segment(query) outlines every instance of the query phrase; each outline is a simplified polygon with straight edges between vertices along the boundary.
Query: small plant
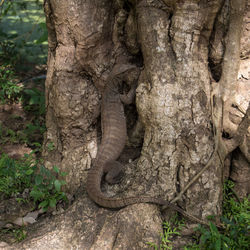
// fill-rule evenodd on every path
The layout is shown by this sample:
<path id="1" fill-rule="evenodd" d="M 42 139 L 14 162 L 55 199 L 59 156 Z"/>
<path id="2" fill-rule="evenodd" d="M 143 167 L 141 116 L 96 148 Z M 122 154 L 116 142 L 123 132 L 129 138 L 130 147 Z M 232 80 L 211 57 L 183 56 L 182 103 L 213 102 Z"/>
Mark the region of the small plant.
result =
<path id="1" fill-rule="evenodd" d="M 223 224 L 223 230 L 218 230 L 214 223 L 210 221 L 209 224 L 209 228 L 199 225 L 197 230 L 201 235 L 199 243 L 185 248 L 186 250 L 201 249 L 212 249 L 216 250 L 225 249 L 249 249 L 250 242 L 250 238 L 248 234 L 250 226 L 250 216 L 249 212 L 250 208 L 249 199 L 247 198 L 243 199 L 241 202 L 235 201 L 235 194 L 233 191 L 234 183 L 231 181 L 226 181 L 224 185 L 223 215 L 221 218 Z"/>
<path id="2" fill-rule="evenodd" d="M 66 184 L 65 181 L 60 180 L 56 178 L 56 175 L 62 177 L 67 174 L 63 172 L 60 172 L 58 168 L 54 165 L 53 171 L 48 170 L 42 165 L 38 168 L 39 162 L 34 160 L 33 154 L 26 155 L 23 159 L 19 160 L 15 160 L 8 157 L 7 155 L 3 154 L 0 159 L 0 197 L 4 197 L 6 199 L 12 196 L 16 196 L 18 200 L 18 194 L 20 194 L 26 189 L 30 190 L 29 196 L 36 204 L 38 201 L 38 207 L 42 208 L 46 211 L 50 207 L 55 207 L 58 201 L 63 200 L 68 200 L 64 192 L 62 192 L 61 187 Z"/>
<path id="3" fill-rule="evenodd" d="M 0 124 L 0 136 L 1 142 L 3 139 L 3 135 L 4 137 L 3 132 L 3 127 L 1 121 Z"/>
<path id="4" fill-rule="evenodd" d="M 5 241 L 6 236 L 8 235 L 14 238 L 16 242 L 20 242 L 26 238 L 27 237 L 27 233 L 25 229 L 23 228 L 25 227 L 14 227 L 16 228 L 11 228 L 1 229 L 0 232 L 0 241 Z"/>
<path id="5" fill-rule="evenodd" d="M 17 101 L 17 100 L 20 96 L 21 87 L 17 85 L 17 84 L 15 81 L 15 77 L 14 72 L 9 65 L 1 65 L 0 68 L 0 99 L 1 103 L 5 103 L 6 101 L 11 102 Z"/>
<path id="6" fill-rule="evenodd" d="M 27 124 L 24 130 L 18 133 L 19 135 L 20 140 L 25 142 L 30 145 L 34 145 L 35 142 L 35 145 L 37 141 L 41 141 L 43 136 L 43 133 L 46 131 L 45 124 L 44 124 L 41 122 L 40 124 L 38 120 L 34 120 L 33 123 L 31 123 Z"/>
<path id="7" fill-rule="evenodd" d="M 30 145 L 29 146 L 32 148 L 41 148 L 41 144 L 35 140 L 41 141 L 39 140 L 42 140 L 43 133 L 44 133 L 46 129 L 44 124 L 39 125 L 38 121 L 34 119 L 33 123 L 31 123 L 27 124 L 23 130 L 15 131 L 11 129 L 4 126 L 0 123 L 0 144 L 5 144 L 9 142 L 13 144 L 17 143 Z"/>
<path id="8" fill-rule="evenodd" d="M 184 225 L 183 220 L 178 220 L 177 215 L 173 217 L 172 217 L 169 222 L 164 222 L 163 225 L 163 234 L 161 234 L 161 243 L 159 249 L 158 247 L 155 243 L 149 242 L 147 242 L 148 245 L 156 250 L 172 250 L 173 248 L 172 244 L 172 240 L 175 235 L 180 235 L 180 233 L 179 232 Z"/>
<path id="9" fill-rule="evenodd" d="M 55 146 L 53 142 L 49 142 L 47 145 L 47 148 L 49 152 L 53 151 L 55 148 Z"/>
<path id="10" fill-rule="evenodd" d="M 45 113 L 45 98 L 44 93 L 37 89 L 33 88 L 34 89 L 24 89 L 23 92 L 23 102 L 25 110 L 31 112 L 35 113 L 39 116 L 40 115 L 44 115 Z"/>
<path id="11" fill-rule="evenodd" d="M 37 93 L 33 96 L 26 94 L 20 88 L 20 93 L 16 96 L 10 95 L 8 100 L 4 93 L 6 92 L 1 92 L 1 86 L 0 88 L 0 98 L 3 104 L 5 102 L 10 102 L 16 100 L 22 100 L 24 107 L 26 112 L 33 115 L 33 117 L 30 123 L 26 123 L 25 127 L 19 131 L 15 131 L 7 127 L 0 123 L 0 137 L 1 141 L 0 144 L 4 144 L 8 142 L 15 143 L 25 143 L 29 146 L 33 148 L 32 146 L 37 142 L 42 142 L 43 134 L 46 130 L 45 123 L 45 105 L 44 94 L 40 91 L 35 92 L 35 90 L 27 93 Z M 12 118 L 14 124 L 16 118 Z"/>
<path id="12" fill-rule="evenodd" d="M 35 184 L 32 189 L 30 193 L 31 197 L 33 198 L 35 202 L 39 202 L 38 208 L 43 208 L 44 212 L 45 211 L 50 207 L 55 207 L 58 201 L 61 200 L 67 200 L 65 193 L 61 191 L 61 187 L 66 184 L 65 181 L 60 180 L 56 179 L 55 175 L 53 175 L 52 171 L 50 171 L 43 166 L 41 166 L 39 172 L 40 173 L 35 176 Z M 53 168 L 53 172 L 61 176 L 65 176 L 66 174 L 67 173 L 61 172 L 60 172 L 58 168 L 55 166 Z"/>
<path id="13" fill-rule="evenodd" d="M 229 249 L 228 247 L 230 239 L 225 235 L 220 233 L 216 226 L 211 222 L 209 222 L 209 229 L 206 228 L 200 225 L 198 227 L 196 230 L 200 232 L 201 234 L 199 247 L 202 249 L 212 249 L 216 250 L 225 249 Z"/>
<path id="14" fill-rule="evenodd" d="M 26 112 L 34 115 L 34 119 L 28 124 L 26 126 L 24 130 L 22 131 L 25 136 L 26 140 L 26 143 L 30 146 L 38 141 L 42 141 L 43 135 L 43 134 L 46 130 L 45 123 L 45 97 L 43 92 L 34 88 L 35 89 L 24 89 L 22 92 L 22 104 Z"/>
<path id="15" fill-rule="evenodd" d="M 17 161 L 8 157 L 8 155 L 4 154 L 2 154 L 0 160 L 0 194 L 5 195 L 3 196 L 7 198 L 12 196 L 18 194 L 22 193 L 25 188 L 30 188 L 32 180 L 32 175 L 34 172 L 34 167 L 28 159 Z"/>
<path id="16" fill-rule="evenodd" d="M 249 197 L 244 198 L 242 201 L 238 202 L 238 198 L 234 191 L 233 192 L 234 184 L 232 181 L 228 180 L 229 181 L 225 182 L 224 189 L 223 211 L 223 215 L 221 219 L 225 226 L 225 234 L 229 237 L 230 241 L 229 246 L 235 247 L 235 249 L 248 249 L 250 242 L 250 238 L 248 234 L 250 227 L 250 206 Z"/>
<path id="17" fill-rule="evenodd" d="M 17 143 L 19 140 L 17 134 L 14 130 L 7 128 L 6 131 L 6 136 L 11 143 Z"/>
<path id="18" fill-rule="evenodd" d="M 244 198 L 240 203 L 238 198 L 235 199 L 237 196 L 233 190 L 234 184 L 231 180 L 224 183 L 224 190 L 223 211 L 223 215 L 221 218 L 222 226 L 219 230 L 213 222 L 213 218 L 214 217 L 210 216 L 209 220 L 209 227 L 199 225 L 196 229 L 200 236 L 195 235 L 194 238 L 196 241 L 196 243 L 192 245 L 188 245 L 184 247 L 184 250 L 193 250 L 208 249 L 215 250 L 238 249 L 245 250 L 249 249 L 250 243 L 249 231 L 250 227 L 250 216 L 249 211 L 250 209 L 249 198 Z M 162 237 L 162 242 L 159 247 L 155 243 L 147 242 L 148 245 L 156 250 L 172 249 L 172 240 L 174 235 L 179 235 L 179 231 L 183 225 L 183 222 L 178 222 L 178 220 L 174 219 L 170 223 L 166 222 L 163 224 L 164 230 Z"/>
<path id="19" fill-rule="evenodd" d="M 27 64 L 22 62 L 32 62 L 36 61 L 42 63 L 46 62 L 46 51 L 47 31 L 45 23 L 45 17 L 42 8 L 42 1 L 33 0 L 31 1 L 27 0 L 23 1 L 0 0 L 0 56 L 1 60 L 0 64 L 3 62 L 7 62 L 14 66 L 18 66 L 20 68 L 27 69 Z"/>
<path id="20" fill-rule="evenodd" d="M 21 242 L 22 241 L 27 237 L 27 233 L 25 229 L 22 227 L 20 228 L 14 228 L 12 231 L 13 234 L 17 242 Z"/>

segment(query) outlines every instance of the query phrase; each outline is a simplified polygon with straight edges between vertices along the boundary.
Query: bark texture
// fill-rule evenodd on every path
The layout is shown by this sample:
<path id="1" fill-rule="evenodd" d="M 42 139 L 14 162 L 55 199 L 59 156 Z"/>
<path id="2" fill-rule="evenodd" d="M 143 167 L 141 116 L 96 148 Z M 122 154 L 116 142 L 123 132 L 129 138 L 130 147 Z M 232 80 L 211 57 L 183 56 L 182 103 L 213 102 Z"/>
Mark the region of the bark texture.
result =
<path id="1" fill-rule="evenodd" d="M 216 15 L 221 5 L 221 1 L 214 1 L 209 4 L 186 1 L 176 4 L 174 14 L 163 10 L 141 4 L 138 7 L 138 16 L 139 32 L 145 66 L 138 88 L 137 101 L 138 110 L 145 127 L 144 143 L 139 165 L 148 178 L 159 184 L 155 187 L 165 192 L 167 200 L 173 199 L 179 191 L 181 191 L 194 175 L 199 172 L 213 154 L 214 146 L 213 132 L 211 124 L 211 96 L 209 70 L 207 66 L 208 45 Z M 210 169 L 203 174 L 201 178 L 188 190 L 183 200 L 183 207 L 196 216 L 205 218 L 209 213 L 220 214 L 221 186 L 221 165 L 217 156 Z"/>
<path id="2" fill-rule="evenodd" d="M 145 194 L 176 202 L 189 213 L 205 220 L 207 215 L 221 215 L 221 209 L 223 177 L 230 177 L 240 183 L 240 174 L 249 176 L 249 87 L 247 83 L 249 76 L 246 64 L 249 59 L 249 46 L 246 37 L 249 7 L 244 0 L 235 1 L 223 0 L 202 1 L 192 0 L 183 1 L 163 0 L 128 0 L 89 0 L 83 1 L 45 0 L 45 10 L 49 35 L 49 47 L 48 70 L 46 85 L 47 109 L 47 131 L 44 142 L 44 154 L 46 167 L 59 166 L 61 170 L 67 172 L 67 192 L 73 194 L 77 193 L 75 202 L 62 214 L 44 220 L 33 226 L 32 232 L 25 241 L 9 248 L 10 249 L 148 249 L 146 242 L 159 243 L 162 220 L 162 215 L 156 205 L 136 204 L 117 211 L 100 208 L 87 198 L 84 186 L 88 170 L 97 153 L 100 131 L 100 98 L 106 80 L 116 63 L 117 55 L 122 52 L 126 60 L 138 66 L 141 70 L 136 95 L 136 111 L 127 112 L 128 123 L 135 123 L 134 118 L 139 117 L 135 129 L 129 132 L 131 142 L 143 140 L 140 158 L 128 165 L 122 184 L 111 186 L 104 185 L 107 193 L 127 196 Z M 231 170 L 224 171 L 224 162 L 229 157 L 233 157 Z M 243 195 L 249 193 L 247 176 L 240 185 L 245 185 Z M 191 185 L 186 186 L 198 172 L 203 174 Z"/>

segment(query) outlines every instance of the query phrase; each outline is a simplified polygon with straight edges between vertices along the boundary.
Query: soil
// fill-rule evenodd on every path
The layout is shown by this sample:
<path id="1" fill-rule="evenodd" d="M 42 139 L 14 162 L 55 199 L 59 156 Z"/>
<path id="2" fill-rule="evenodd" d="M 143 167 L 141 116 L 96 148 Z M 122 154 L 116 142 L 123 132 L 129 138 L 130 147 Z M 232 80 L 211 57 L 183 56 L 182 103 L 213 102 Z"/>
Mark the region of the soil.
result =
<path id="1" fill-rule="evenodd" d="M 11 103 L 7 99 L 5 104 L 0 104 L 0 158 L 2 154 L 6 154 L 11 158 L 16 159 L 20 159 L 26 154 L 30 154 L 35 147 L 32 143 L 35 142 L 42 144 L 43 134 L 38 131 L 30 132 L 32 131 L 25 132 L 26 126 L 33 124 L 37 120 L 42 124 L 44 121 L 44 117 L 40 117 L 37 113 L 24 109 L 21 101 L 18 101 Z M 33 202 L 22 202 L 21 199 L 25 199 L 25 190 L 24 193 L 6 200 L 0 192 L 0 229 L 5 229 L 0 232 L 0 241 L 3 240 L 10 243 L 16 240 L 12 233 L 9 230 L 13 229 L 15 231 L 19 226 L 13 226 L 12 222 L 16 219 L 21 218 L 34 209 L 34 205 Z M 40 91 L 44 91 L 44 80 L 40 81 L 29 81 L 20 81 L 18 84 L 23 86 L 24 89 L 36 89 Z M 44 74 L 44 66 L 43 70 L 38 72 L 33 67 L 33 71 L 30 75 L 20 73 L 19 77 L 23 79 L 31 78 L 35 76 Z M 4 220 L 9 217 L 8 221 Z M 19 200 L 15 198 L 20 198 Z"/>
<path id="2" fill-rule="evenodd" d="M 30 148 L 25 144 L 20 144 L 15 142 L 11 142 L 11 139 L 5 137 L 6 132 L 7 133 L 6 129 L 10 129 L 17 133 L 17 132 L 22 130 L 26 127 L 24 126 L 29 123 L 29 121 L 20 103 L 16 103 L 12 104 L 8 104 L 0 105 L 0 123 L 2 128 L 3 134 L 0 143 L 0 154 L 6 153 L 9 157 L 16 159 L 18 159 L 24 156 L 24 154 L 28 154 L 31 153 L 32 149 Z"/>
<path id="3" fill-rule="evenodd" d="M 14 131 L 16 135 L 22 135 L 23 131 L 27 125 L 32 123 L 37 116 L 31 112 L 25 111 L 20 101 L 15 103 L 10 103 L 0 104 L 0 155 L 4 153 L 13 158 L 18 159 L 24 156 L 24 154 L 28 154 L 33 150 L 27 143 L 23 143 L 12 137 L 8 134 L 8 129 Z M 35 89 L 44 92 L 44 79 L 40 81 L 33 80 L 31 79 L 39 76 L 46 76 L 46 65 L 33 65 L 31 72 L 19 72 L 18 74 L 20 79 L 18 85 L 23 86 L 23 89 Z M 43 135 L 34 133 L 35 134 L 29 135 L 29 141 L 32 141 L 42 143 Z"/>

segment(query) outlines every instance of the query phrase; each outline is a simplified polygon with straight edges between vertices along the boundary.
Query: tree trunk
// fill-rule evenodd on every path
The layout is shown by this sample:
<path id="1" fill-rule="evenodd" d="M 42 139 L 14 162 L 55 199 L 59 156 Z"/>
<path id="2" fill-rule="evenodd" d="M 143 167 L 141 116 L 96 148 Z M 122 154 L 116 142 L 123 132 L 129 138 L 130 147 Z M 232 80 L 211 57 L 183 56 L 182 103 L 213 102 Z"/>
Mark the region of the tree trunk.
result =
<path id="1" fill-rule="evenodd" d="M 137 67 L 140 71 L 136 96 L 136 104 L 126 108 L 127 125 L 129 137 L 126 148 L 120 160 L 127 163 L 133 157 L 130 149 L 134 146 L 141 147 L 140 157 L 126 165 L 125 176 L 120 184 L 112 186 L 104 184 L 107 195 L 128 196 L 139 196 L 143 194 L 174 202 L 188 213 L 205 221 L 208 215 L 221 215 L 221 209 L 223 180 L 230 176 L 244 186 L 243 196 L 249 192 L 249 146 L 249 91 L 247 94 L 247 72 L 245 64 L 249 57 L 249 47 L 244 40 L 247 22 L 246 0 L 220 0 L 206 1 L 140 0 L 89 0 L 83 1 L 45 0 L 45 11 L 49 36 L 48 70 L 46 84 L 47 116 L 47 131 L 44 142 L 44 154 L 46 166 L 50 168 L 55 165 L 67 173 L 67 192 L 76 197 L 69 209 L 62 214 L 44 220 L 34 226 L 33 233 L 23 242 L 13 247 L 28 249 L 147 249 L 146 242 L 159 243 L 162 220 L 167 218 L 167 213 L 161 213 L 158 206 L 150 204 L 137 204 L 118 210 L 113 210 L 101 208 L 88 198 L 85 190 L 86 176 L 97 153 L 101 131 L 99 115 L 101 95 L 111 71 L 118 65 L 118 58 Z M 228 171 L 228 160 L 233 151 L 232 169 Z M 243 168 L 246 174 L 243 181 L 238 177 Z M 199 178 L 193 179 L 200 172 Z M 187 225 L 194 226 L 187 220 Z M 242 26 L 244 32 L 241 40 Z"/>

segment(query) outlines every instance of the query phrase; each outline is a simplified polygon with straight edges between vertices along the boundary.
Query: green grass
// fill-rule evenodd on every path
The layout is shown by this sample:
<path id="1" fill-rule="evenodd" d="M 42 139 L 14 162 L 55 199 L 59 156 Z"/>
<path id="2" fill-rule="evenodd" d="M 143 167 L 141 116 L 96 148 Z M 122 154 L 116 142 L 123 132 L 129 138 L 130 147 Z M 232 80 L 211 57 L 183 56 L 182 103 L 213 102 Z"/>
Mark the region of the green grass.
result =
<path id="1" fill-rule="evenodd" d="M 19 79 L 21 74 L 25 74 L 28 70 L 33 69 L 34 65 L 45 64 L 47 59 L 47 31 L 45 23 L 45 18 L 43 10 L 43 0 L 17 0 L 13 1 L 7 0 L 2 0 L 0 11 L 0 104 L 6 103 L 10 104 L 14 102 L 21 102 L 25 112 L 31 114 L 35 117 L 25 128 L 23 131 L 12 131 L 2 126 L 0 132 L 1 142 L 26 143 L 30 144 L 35 143 L 32 137 L 34 135 L 38 136 L 43 134 L 45 130 L 45 100 L 44 93 L 36 88 L 25 88 L 25 84 L 21 84 Z M 34 83 L 38 86 L 42 81 Z"/>
<path id="2" fill-rule="evenodd" d="M 20 193 L 26 188 L 30 188 L 32 179 L 32 175 L 34 171 L 34 165 L 33 167 L 29 159 L 25 159 L 25 161 L 17 161 L 8 157 L 7 155 L 3 154 L 2 153 L 0 160 L 0 193 L 1 197 L 8 198 L 12 196 Z"/>
<path id="3" fill-rule="evenodd" d="M 12 243 L 16 242 L 20 242 L 26 238 L 27 236 L 27 231 L 23 228 L 25 227 L 16 227 L 12 228 L 8 228 L 2 229 L 0 231 L 0 239 L 1 241 L 5 241 L 6 240 L 6 236 L 11 236 L 9 237 L 16 239 Z"/>
<path id="4" fill-rule="evenodd" d="M 35 0 L 17 0 L 13 1 L 5 0 L 3 4 L 3 9 L 0 16 L 0 54 L 4 60 L 8 60 L 9 55 L 13 57 L 18 66 L 21 70 L 27 67 L 24 62 L 28 63 L 45 64 L 47 59 L 47 34 L 45 22 L 45 18 L 43 10 L 42 0 L 37 1 Z"/>
<path id="5" fill-rule="evenodd" d="M 0 154 L 0 199 L 2 200 L 14 197 L 21 202 L 30 202 L 34 203 L 34 208 L 41 208 L 45 211 L 50 207 L 55 207 L 59 201 L 67 201 L 66 195 L 62 190 L 62 186 L 66 184 L 62 179 L 66 174 L 61 172 L 55 165 L 51 171 L 45 168 L 41 159 L 35 160 L 40 153 L 42 136 L 45 131 L 45 99 L 43 88 L 44 80 L 32 80 L 33 85 L 20 84 L 20 79 L 25 75 L 28 70 L 33 69 L 35 65 L 45 64 L 47 59 L 47 33 L 42 5 L 43 0 L 18 0 L 12 1 L 8 0 L 0 1 L 1 4 L 0 14 L 0 104 L 6 104 L 21 103 L 28 119 L 24 121 L 18 117 L 13 117 L 9 116 L 5 123 L 0 123 L 0 146 L 6 143 L 11 144 L 24 144 L 34 149 L 33 153 L 25 156 L 21 159 L 16 160 L 11 158 L 5 154 Z M 0 240 L 5 240 L 6 236 L 14 237 L 16 241 L 22 241 L 26 236 L 26 232 L 23 227 L 15 227 L 0 230 Z M 24 198 L 23 193 L 28 191 L 28 196 Z M 54 149 L 53 144 L 50 144 L 50 150 Z M 10 128 L 11 123 L 17 125 Z M 35 152 L 38 153 L 35 157 Z"/>
<path id="6" fill-rule="evenodd" d="M 0 195 L 1 199 L 7 199 L 11 197 L 17 197 L 25 190 L 29 190 L 29 201 L 33 201 L 37 204 L 38 208 L 42 208 L 46 211 L 50 207 L 55 207 L 58 201 L 63 200 L 67 200 L 65 193 L 61 189 L 62 186 L 66 184 L 64 180 L 59 180 L 59 177 L 62 177 L 66 175 L 66 173 L 62 172 L 54 165 L 53 170 L 49 170 L 44 167 L 40 162 L 34 159 L 34 154 L 24 155 L 26 156 L 19 160 L 12 159 L 5 154 L 2 154 L 0 158 Z"/>
<path id="7" fill-rule="evenodd" d="M 6 101 L 7 100 L 13 102 L 17 100 L 19 96 L 21 89 L 21 87 L 16 84 L 15 78 L 15 74 L 11 67 L 11 66 L 3 64 L 4 65 L 0 65 L 0 103 L 5 103 Z"/>
<path id="8" fill-rule="evenodd" d="M 0 121 L 0 145 L 8 142 L 15 143 L 25 143 L 30 146 L 38 140 L 41 142 L 43 133 L 45 132 L 45 97 L 44 92 L 36 88 L 26 88 L 22 85 L 18 84 L 15 73 L 14 69 L 9 66 L 4 65 L 0 65 L 0 104 L 9 104 L 21 102 L 25 113 L 34 116 L 30 121 L 30 123 L 26 123 L 24 129 L 17 131 L 12 130 L 8 127 L 4 127 Z M 36 80 L 37 87 L 44 80 Z M 12 117 L 14 124 L 16 120 Z M 18 119 L 18 117 L 15 118 Z"/>
<path id="9" fill-rule="evenodd" d="M 172 241 L 174 236 L 180 235 L 180 231 L 184 225 L 184 224 L 183 220 L 179 220 L 177 216 L 177 215 L 173 217 L 172 217 L 169 222 L 167 221 L 163 223 L 163 234 L 161 234 L 161 242 L 159 247 L 158 248 L 157 244 L 151 242 L 147 242 L 147 246 L 148 245 L 156 250 L 172 250 L 173 248 L 173 243 Z"/>
<path id="10" fill-rule="evenodd" d="M 235 196 L 235 194 L 233 191 L 234 183 L 231 181 L 226 181 L 224 185 L 223 200 L 223 214 L 221 217 L 221 228 L 217 228 L 213 220 L 213 218 L 211 215 L 209 222 L 209 227 L 207 227 L 200 225 L 195 229 L 194 239 L 195 243 L 194 244 L 185 246 L 183 250 L 245 250 L 249 249 L 250 243 L 250 237 L 249 233 L 250 225 L 250 206 L 249 197 L 245 198 L 240 202 L 238 200 Z M 173 240 L 175 235 L 180 235 L 179 232 L 184 225 L 183 222 L 178 222 L 175 217 L 169 222 L 164 222 L 163 227 L 163 233 L 161 236 L 161 242 L 158 247 L 157 244 L 150 242 L 146 243 L 155 250 L 172 250 Z"/>
<path id="11" fill-rule="evenodd" d="M 218 229 L 212 221 L 209 222 L 209 228 L 199 225 L 200 226 L 196 229 L 201 235 L 196 244 L 186 247 L 185 250 L 207 249 L 216 250 L 237 249 L 245 250 L 249 249 L 250 243 L 249 228 L 250 230 L 250 206 L 249 197 L 244 198 L 241 202 L 238 202 L 233 191 L 234 183 L 231 181 L 226 181 L 224 185 L 223 212 L 221 219 L 223 229 Z"/>

